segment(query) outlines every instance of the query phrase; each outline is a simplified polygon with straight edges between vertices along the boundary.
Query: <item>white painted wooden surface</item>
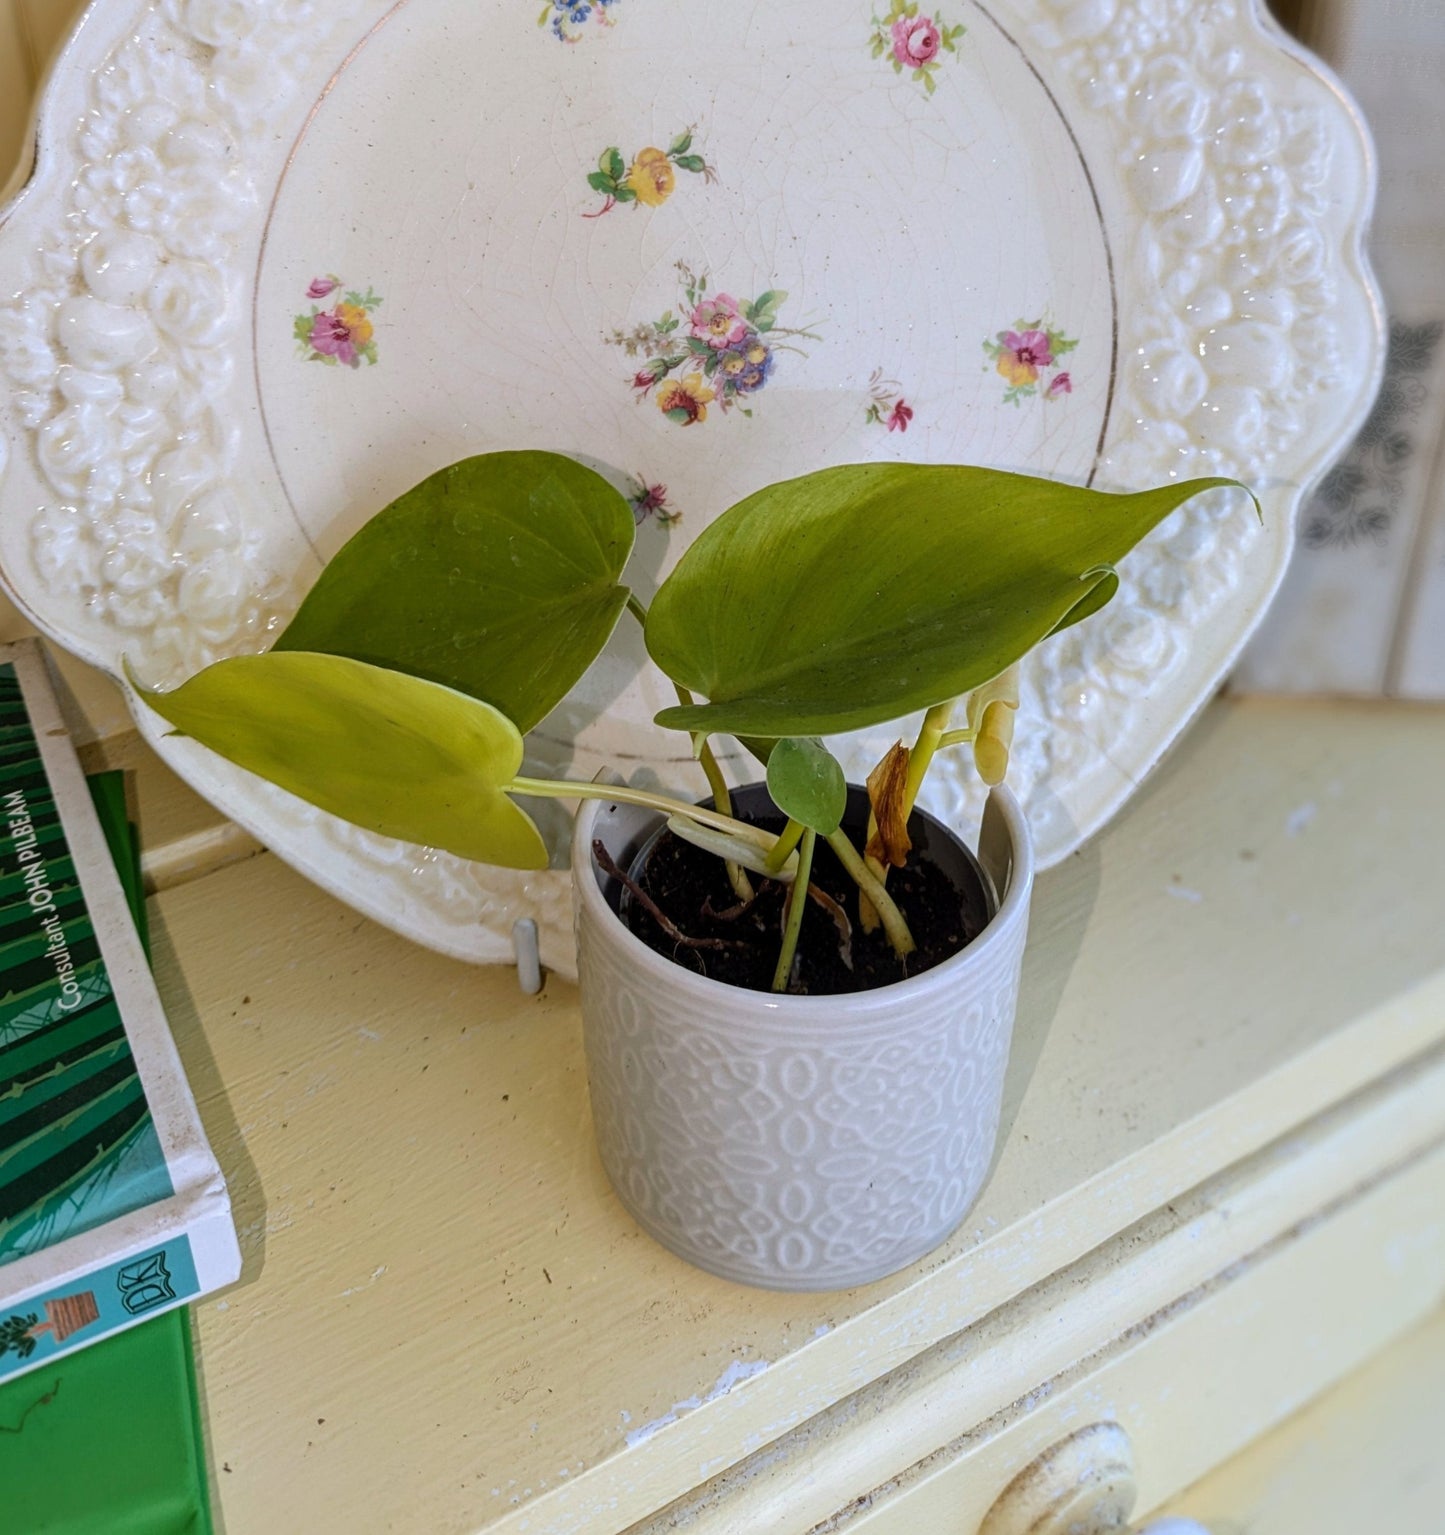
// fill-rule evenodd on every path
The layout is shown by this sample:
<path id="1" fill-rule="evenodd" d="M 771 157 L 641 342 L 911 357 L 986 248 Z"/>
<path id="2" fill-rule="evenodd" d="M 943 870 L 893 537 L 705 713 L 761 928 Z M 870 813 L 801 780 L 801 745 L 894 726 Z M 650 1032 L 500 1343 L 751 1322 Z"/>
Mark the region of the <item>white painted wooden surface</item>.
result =
<path id="1" fill-rule="evenodd" d="M 1445 1523 L 1445 1453 L 1445 1311 L 1441 1311 L 1320 1399 L 1171 1502 L 1161 1512 L 1200 1519 L 1217 1535 L 1358 1535 L 1379 1530 L 1384 1535 L 1434 1535 Z"/>
<path id="2" fill-rule="evenodd" d="M 1217 706 L 1112 830 L 1042 882 L 1006 1101 L 1006 1135 L 990 1185 L 962 1231 L 938 1257 L 868 1291 L 812 1298 L 750 1292 L 690 1271 L 635 1231 L 606 1187 L 591 1146 L 573 992 L 553 982 L 540 1000 L 521 997 L 510 974 L 467 970 L 378 930 L 263 855 L 163 893 L 155 901 L 160 979 L 213 1142 L 232 1181 L 248 1264 L 240 1288 L 199 1308 L 201 1355 L 221 1503 L 231 1535 L 285 1528 L 544 1531 L 619 1531 L 976 1322 L 1139 1222 L 1169 1218 L 1168 1205 L 1445 1037 L 1445 936 L 1438 899 L 1445 848 L 1438 765 L 1445 753 L 1445 714 L 1374 707 L 1237 702 Z M 1227 1221 L 1173 1239 L 1157 1280 L 1168 1285 L 1228 1251 Z M 1114 1291 L 1108 1267 L 1083 1288 L 1117 1332 L 1137 1319 L 1144 1292 Z M 1030 1379 L 1047 1353 L 1048 1322 L 1033 1321 L 1013 1379 Z M 1292 1204 L 1326 1196 L 1329 1164 L 1305 1158 Z M 1087 1336 L 1064 1339 L 1070 1366 Z"/>
<path id="3" fill-rule="evenodd" d="M 1079 1427 L 1099 1421 L 1120 1423 L 1133 1443 L 1140 1518 L 1318 1394 L 1439 1305 L 1445 1274 L 1445 1233 L 1441 1227 L 1439 1194 L 1445 1174 L 1445 1153 L 1438 1150 L 1336 1215 L 1306 1228 L 1148 1319 L 1078 1369 L 1049 1380 L 969 1432 L 894 1488 L 883 1489 L 863 1511 L 835 1526 L 848 1535 L 971 1535 L 1016 1470 Z M 1214 1535 L 1255 1534 L 1228 1505 L 1212 1505 Z M 1397 1530 L 1383 1521 L 1358 1525 L 1354 1535 Z"/>

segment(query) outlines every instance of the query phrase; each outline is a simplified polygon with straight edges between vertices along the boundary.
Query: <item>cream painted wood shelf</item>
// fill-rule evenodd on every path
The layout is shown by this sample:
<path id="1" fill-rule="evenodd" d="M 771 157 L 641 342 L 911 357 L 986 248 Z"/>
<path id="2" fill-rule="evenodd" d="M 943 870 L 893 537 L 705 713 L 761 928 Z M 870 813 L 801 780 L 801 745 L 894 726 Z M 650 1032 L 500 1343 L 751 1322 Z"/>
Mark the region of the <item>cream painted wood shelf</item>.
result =
<path id="1" fill-rule="evenodd" d="M 1429 1535 L 1441 1528 L 1445 1497 L 1445 1456 L 1440 1452 L 1445 1429 L 1445 1311 L 1440 1312 L 1287 1422 L 1171 1502 L 1161 1513 L 1204 1521 L 1223 1535 L 1235 1528 L 1256 1535 L 1357 1535 L 1378 1529 L 1394 1535 Z"/>
<path id="2" fill-rule="evenodd" d="M 1110 830 L 1040 882 L 1006 1096 L 1002 1147 L 982 1199 L 946 1248 L 901 1276 L 858 1291 L 802 1298 L 747 1290 L 690 1270 L 637 1231 L 608 1188 L 592 1147 L 575 991 L 555 980 L 528 999 L 507 971 L 470 969 L 404 943 L 314 889 L 270 855 L 235 845 L 154 761 L 141 760 L 142 830 L 154 869 L 175 869 L 167 841 L 214 842 L 153 898 L 158 975 L 186 1066 L 233 1193 L 246 1263 L 240 1285 L 197 1306 L 199 1352 L 218 1501 L 227 1533 L 409 1531 L 501 1535 L 668 1530 L 973 1534 L 1001 1489 L 1048 1447 L 1093 1420 L 1120 1423 L 1134 1444 L 1140 1516 L 1208 1473 L 1432 1312 L 1445 1294 L 1445 803 L 1445 710 L 1254 701 L 1218 702 Z"/>

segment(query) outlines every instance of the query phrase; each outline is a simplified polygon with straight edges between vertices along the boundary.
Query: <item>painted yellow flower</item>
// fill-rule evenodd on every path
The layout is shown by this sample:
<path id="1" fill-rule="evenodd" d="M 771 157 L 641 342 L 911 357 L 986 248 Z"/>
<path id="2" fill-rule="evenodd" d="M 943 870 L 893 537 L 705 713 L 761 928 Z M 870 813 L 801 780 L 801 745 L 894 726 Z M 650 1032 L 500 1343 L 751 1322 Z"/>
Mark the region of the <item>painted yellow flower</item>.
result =
<path id="1" fill-rule="evenodd" d="M 1000 350 L 996 365 L 997 372 L 1012 386 L 1023 386 L 1035 382 L 1038 376 L 1038 369 L 1010 349 Z"/>
<path id="2" fill-rule="evenodd" d="M 359 349 L 373 339 L 374 329 L 365 308 L 344 302 L 337 305 L 335 312 L 337 318 L 344 327 L 353 346 Z"/>
<path id="3" fill-rule="evenodd" d="M 674 189 L 676 177 L 675 170 L 666 152 L 654 147 L 647 147 L 638 152 L 628 172 L 626 182 L 636 195 L 638 202 L 648 206 L 657 206 L 664 202 Z"/>
<path id="4" fill-rule="evenodd" d="M 706 420 L 706 405 L 716 398 L 715 392 L 707 386 L 701 373 L 694 373 L 683 379 L 668 380 L 658 391 L 657 402 L 660 410 L 671 420 L 685 426 Z"/>

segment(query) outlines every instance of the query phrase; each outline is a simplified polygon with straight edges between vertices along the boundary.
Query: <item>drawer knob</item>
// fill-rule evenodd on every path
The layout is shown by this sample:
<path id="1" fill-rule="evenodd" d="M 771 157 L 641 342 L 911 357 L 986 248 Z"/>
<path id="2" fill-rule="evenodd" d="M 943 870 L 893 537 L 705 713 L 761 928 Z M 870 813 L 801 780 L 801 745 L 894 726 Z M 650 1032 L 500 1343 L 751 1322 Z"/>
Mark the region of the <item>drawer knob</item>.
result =
<path id="1" fill-rule="evenodd" d="M 1127 1529 L 1137 1494 L 1132 1447 L 1127 1433 L 1116 1423 L 1100 1422 L 1080 1430 L 1044 1452 L 1008 1485 L 985 1517 L 977 1535 L 1117 1535 Z"/>

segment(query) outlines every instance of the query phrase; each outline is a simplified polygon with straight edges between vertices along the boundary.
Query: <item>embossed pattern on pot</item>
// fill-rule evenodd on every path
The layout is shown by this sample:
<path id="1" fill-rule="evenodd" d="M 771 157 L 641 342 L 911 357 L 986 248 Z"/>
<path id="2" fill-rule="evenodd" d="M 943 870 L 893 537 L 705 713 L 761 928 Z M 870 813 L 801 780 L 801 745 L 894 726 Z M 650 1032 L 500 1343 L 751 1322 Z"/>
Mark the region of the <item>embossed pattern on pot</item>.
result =
<path id="1" fill-rule="evenodd" d="M 584 859 L 577 860 L 580 981 L 591 1101 L 600 1156 L 621 1200 L 641 1226 L 673 1252 L 722 1277 L 779 1289 L 844 1289 L 882 1277 L 931 1251 L 959 1224 L 981 1189 L 993 1155 L 1026 932 L 1031 863 L 1015 806 L 1015 875 L 999 914 L 974 944 L 935 969 L 902 984 L 847 996 L 783 998 L 721 986 L 651 952 L 615 919 Z M 590 805 L 579 823 L 579 846 L 589 847 L 600 817 Z"/>

